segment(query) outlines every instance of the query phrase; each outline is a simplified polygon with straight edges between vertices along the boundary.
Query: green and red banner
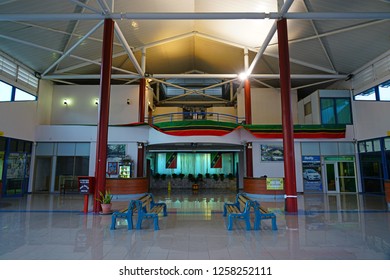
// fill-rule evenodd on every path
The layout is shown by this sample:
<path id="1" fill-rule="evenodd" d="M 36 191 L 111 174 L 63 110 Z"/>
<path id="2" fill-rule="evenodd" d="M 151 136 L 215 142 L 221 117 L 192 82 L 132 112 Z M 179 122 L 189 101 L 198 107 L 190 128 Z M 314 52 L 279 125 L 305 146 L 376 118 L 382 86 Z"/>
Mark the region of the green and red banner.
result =
<path id="1" fill-rule="evenodd" d="M 243 125 L 234 123 L 213 121 L 211 120 L 190 120 L 186 121 L 162 122 L 149 126 L 163 133 L 174 136 L 224 136 L 238 129 L 244 129 L 250 132 L 254 137 L 264 139 L 279 139 L 283 138 L 283 132 L 282 125 Z M 346 129 L 346 125 L 294 125 L 294 138 L 321 139 L 332 139 L 345 138 Z M 136 126 L 149 125 L 146 123 L 133 123 L 119 126 Z"/>

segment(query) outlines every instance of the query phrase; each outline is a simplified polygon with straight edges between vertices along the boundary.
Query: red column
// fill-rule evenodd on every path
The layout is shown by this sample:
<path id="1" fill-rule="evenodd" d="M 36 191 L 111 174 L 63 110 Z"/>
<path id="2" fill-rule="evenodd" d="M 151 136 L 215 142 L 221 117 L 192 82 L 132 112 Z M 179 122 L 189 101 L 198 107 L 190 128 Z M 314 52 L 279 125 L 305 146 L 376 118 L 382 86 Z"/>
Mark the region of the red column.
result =
<path id="1" fill-rule="evenodd" d="M 295 167 L 294 140 L 294 134 L 292 113 L 291 100 L 291 91 L 290 68 L 287 26 L 287 19 L 282 19 L 277 22 L 278 38 L 279 62 L 280 75 L 281 93 L 282 121 L 283 131 L 284 162 L 285 188 L 286 200 L 285 200 L 287 212 L 297 212 L 296 172 Z"/>
<path id="2" fill-rule="evenodd" d="M 144 177 L 144 155 L 145 151 L 144 144 L 140 142 L 138 144 L 137 164 L 137 177 Z"/>
<path id="3" fill-rule="evenodd" d="M 252 124 L 251 109 L 251 92 L 250 83 L 249 79 L 246 79 L 245 82 L 244 90 L 245 104 L 245 118 L 246 124 Z"/>
<path id="4" fill-rule="evenodd" d="M 97 129 L 97 150 L 96 155 L 95 178 L 95 185 L 94 204 L 93 211 L 97 214 L 101 209 L 100 203 L 95 199 L 99 196 L 99 192 L 105 192 L 106 174 L 107 147 L 108 135 L 109 114 L 110 98 L 111 76 L 112 58 L 114 31 L 114 21 L 111 19 L 105 19 L 104 26 L 102 54 L 101 73 L 100 88 L 99 117 Z"/>
<path id="5" fill-rule="evenodd" d="M 253 162 L 252 143 L 250 142 L 249 141 L 246 145 L 246 150 L 245 148 L 246 156 L 246 177 L 253 177 Z"/>
<path id="6" fill-rule="evenodd" d="M 146 86 L 146 82 L 145 78 L 141 78 L 140 80 L 139 89 L 139 122 L 143 123 L 144 121 L 145 123 L 145 96 Z"/>

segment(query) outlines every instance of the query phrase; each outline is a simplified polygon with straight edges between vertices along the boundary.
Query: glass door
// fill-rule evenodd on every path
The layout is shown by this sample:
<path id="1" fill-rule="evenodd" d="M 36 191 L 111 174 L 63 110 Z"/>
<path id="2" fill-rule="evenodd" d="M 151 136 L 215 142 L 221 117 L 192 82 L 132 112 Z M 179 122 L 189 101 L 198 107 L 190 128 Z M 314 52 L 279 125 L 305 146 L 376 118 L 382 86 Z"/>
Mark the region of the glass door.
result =
<path id="1" fill-rule="evenodd" d="M 356 192 L 356 185 L 355 170 L 355 166 L 354 162 L 338 162 L 338 171 L 339 181 L 338 179 L 339 184 L 340 192 Z"/>
<path id="2" fill-rule="evenodd" d="M 326 191 L 329 193 L 335 192 L 339 192 L 336 173 L 337 171 L 337 169 L 335 167 L 335 163 L 334 162 L 330 163 L 326 163 L 325 165 L 326 171 L 326 181 L 325 183 L 326 187 Z"/>
<path id="3" fill-rule="evenodd" d="M 325 175 L 326 181 L 325 183 L 326 187 L 326 192 L 331 193 L 356 192 L 356 185 L 355 162 L 325 162 L 326 176 Z"/>

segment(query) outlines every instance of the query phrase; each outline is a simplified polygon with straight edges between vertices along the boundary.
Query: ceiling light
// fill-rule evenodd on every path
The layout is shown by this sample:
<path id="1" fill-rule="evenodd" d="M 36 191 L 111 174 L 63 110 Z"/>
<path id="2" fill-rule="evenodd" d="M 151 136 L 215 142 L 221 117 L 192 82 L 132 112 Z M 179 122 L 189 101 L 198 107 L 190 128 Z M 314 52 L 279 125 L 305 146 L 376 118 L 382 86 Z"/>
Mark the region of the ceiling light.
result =
<path id="1" fill-rule="evenodd" d="M 139 28 L 138 27 L 138 23 L 136 21 L 132 20 L 131 22 L 131 26 L 135 29 Z"/>
<path id="2" fill-rule="evenodd" d="M 238 75 L 240 80 L 244 81 L 245 80 L 249 77 L 248 76 L 246 72 L 243 72 Z"/>

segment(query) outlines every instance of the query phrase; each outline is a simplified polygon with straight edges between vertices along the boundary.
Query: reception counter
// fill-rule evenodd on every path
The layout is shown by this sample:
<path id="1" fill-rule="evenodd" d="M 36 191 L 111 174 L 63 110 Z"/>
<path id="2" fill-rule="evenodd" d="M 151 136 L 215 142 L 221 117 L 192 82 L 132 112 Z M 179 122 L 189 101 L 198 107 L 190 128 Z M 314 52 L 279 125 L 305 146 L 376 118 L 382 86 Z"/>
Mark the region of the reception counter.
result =
<path id="1" fill-rule="evenodd" d="M 284 195 L 285 193 L 284 189 L 273 189 L 269 185 L 267 189 L 267 179 L 262 177 L 260 178 L 249 177 L 245 177 L 243 183 L 243 191 L 250 194 L 272 195 Z"/>
<path id="2" fill-rule="evenodd" d="M 143 177 L 141 178 L 106 178 L 106 189 L 110 191 L 112 195 L 113 194 L 138 194 L 148 192 L 149 188 L 149 178 Z"/>

